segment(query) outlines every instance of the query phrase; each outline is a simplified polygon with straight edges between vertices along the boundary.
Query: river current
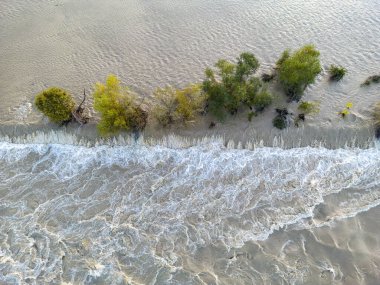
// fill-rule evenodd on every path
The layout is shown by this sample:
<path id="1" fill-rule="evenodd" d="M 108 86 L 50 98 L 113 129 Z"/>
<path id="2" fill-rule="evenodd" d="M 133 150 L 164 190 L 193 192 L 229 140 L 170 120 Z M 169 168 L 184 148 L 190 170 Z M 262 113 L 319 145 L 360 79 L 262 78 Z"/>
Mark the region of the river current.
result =
<path id="1" fill-rule="evenodd" d="M 376 217 L 380 210 L 380 151 L 377 146 L 367 149 L 355 149 L 295 148 L 286 150 L 278 148 L 232 149 L 217 141 L 209 141 L 185 148 L 147 145 L 141 143 L 119 146 L 106 145 L 90 147 L 77 145 L 0 143 L 0 282 L 7 284 L 378 284 L 380 260 L 379 224 Z M 346 222 L 354 225 L 345 227 Z M 356 226 L 361 230 L 353 231 Z"/>

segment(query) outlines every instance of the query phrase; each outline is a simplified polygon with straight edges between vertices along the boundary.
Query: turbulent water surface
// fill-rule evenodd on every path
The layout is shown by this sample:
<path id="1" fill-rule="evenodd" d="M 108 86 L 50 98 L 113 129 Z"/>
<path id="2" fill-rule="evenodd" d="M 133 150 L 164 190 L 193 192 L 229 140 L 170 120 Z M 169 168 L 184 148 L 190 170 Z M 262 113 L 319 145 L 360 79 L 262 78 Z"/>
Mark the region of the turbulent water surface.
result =
<path id="1" fill-rule="evenodd" d="M 208 143 L 187 148 L 172 148 L 144 145 L 87 147 L 52 144 L 0 144 L 0 281 L 6 284 L 251 284 L 377 284 L 380 277 L 380 243 L 377 216 L 380 210 L 380 152 L 378 148 L 329 150 L 322 148 L 298 148 L 287 150 L 276 148 L 259 148 L 255 150 L 229 149 L 218 143 Z"/>

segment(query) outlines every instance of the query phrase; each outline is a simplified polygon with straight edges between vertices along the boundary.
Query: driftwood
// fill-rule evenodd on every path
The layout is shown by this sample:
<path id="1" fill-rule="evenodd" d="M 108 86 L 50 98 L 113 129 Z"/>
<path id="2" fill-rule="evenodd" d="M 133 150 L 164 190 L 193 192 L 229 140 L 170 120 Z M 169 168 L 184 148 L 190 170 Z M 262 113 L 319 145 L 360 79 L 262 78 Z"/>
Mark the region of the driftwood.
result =
<path id="1" fill-rule="evenodd" d="M 83 114 L 85 109 L 83 106 L 86 100 L 86 93 L 84 88 L 84 90 L 83 99 L 79 106 L 72 112 L 73 119 L 81 125 L 88 123 L 89 118 Z"/>

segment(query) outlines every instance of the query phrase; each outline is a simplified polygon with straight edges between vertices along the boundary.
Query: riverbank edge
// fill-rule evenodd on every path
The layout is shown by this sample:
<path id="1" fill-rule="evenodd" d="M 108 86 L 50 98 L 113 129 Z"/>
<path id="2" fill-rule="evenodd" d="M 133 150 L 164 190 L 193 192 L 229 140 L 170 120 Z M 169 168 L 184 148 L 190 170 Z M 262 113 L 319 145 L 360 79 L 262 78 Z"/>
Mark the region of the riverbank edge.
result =
<path id="1" fill-rule="evenodd" d="M 230 124 L 219 124 L 214 128 L 210 129 L 204 126 L 192 126 L 162 129 L 152 126 L 138 134 L 122 133 L 113 137 L 103 138 L 98 135 L 95 122 L 82 126 L 75 124 L 61 127 L 53 124 L 34 123 L 32 124 L 0 124 L 0 142 L 6 142 L 22 144 L 57 144 L 80 145 L 90 147 L 104 145 L 121 146 L 139 144 L 153 146 L 158 145 L 173 148 L 183 148 L 210 143 L 219 143 L 229 148 L 246 149 L 252 149 L 260 147 L 277 147 L 285 149 L 307 147 L 323 147 L 328 149 L 349 148 L 370 148 L 376 145 L 374 125 L 334 127 L 309 124 L 297 128 L 293 127 L 280 131 L 274 128 L 264 130 L 253 126 L 240 128 Z"/>

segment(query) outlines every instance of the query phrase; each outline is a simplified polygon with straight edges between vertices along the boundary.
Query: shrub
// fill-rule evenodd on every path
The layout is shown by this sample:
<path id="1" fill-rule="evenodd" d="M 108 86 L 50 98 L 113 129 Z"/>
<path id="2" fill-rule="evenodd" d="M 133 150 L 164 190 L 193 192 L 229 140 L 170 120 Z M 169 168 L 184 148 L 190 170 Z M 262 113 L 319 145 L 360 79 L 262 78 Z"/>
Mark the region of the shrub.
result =
<path id="1" fill-rule="evenodd" d="M 120 85 L 118 78 L 114 75 L 109 75 L 105 85 L 101 83 L 97 83 L 93 94 L 94 100 L 94 109 L 101 114 L 101 118 L 97 126 L 100 134 L 106 136 L 115 134 L 121 131 L 139 131 L 145 128 L 148 115 L 141 107 L 136 104 L 136 99 L 129 89 Z"/>
<path id="2" fill-rule="evenodd" d="M 183 89 L 178 89 L 168 86 L 164 88 L 159 88 L 154 92 L 155 106 L 152 111 L 153 115 L 161 126 L 167 126 L 173 123 L 181 122 L 185 123 L 195 118 L 197 114 L 203 113 L 205 109 L 205 105 L 206 97 L 202 90 L 200 85 L 194 84 L 188 86 Z"/>
<path id="3" fill-rule="evenodd" d="M 308 115 L 309 114 L 315 114 L 319 113 L 320 109 L 319 107 L 319 103 L 317 102 L 315 102 L 301 101 L 299 105 L 298 106 L 298 110 L 304 114 Z"/>
<path id="4" fill-rule="evenodd" d="M 339 81 L 344 77 L 347 71 L 344 67 L 333 65 L 331 65 L 329 69 L 330 76 L 330 80 Z"/>
<path id="5" fill-rule="evenodd" d="M 253 102 L 253 106 L 254 106 L 256 111 L 260 112 L 262 111 L 272 103 L 273 99 L 273 97 L 268 91 L 264 90 L 262 91 L 254 97 Z"/>
<path id="6" fill-rule="evenodd" d="M 313 83 L 316 77 L 321 71 L 321 67 L 319 58 L 320 52 L 312 45 L 306 45 L 292 54 L 287 50 L 283 53 L 281 57 L 277 62 L 277 66 L 279 79 L 285 90 L 287 95 L 292 100 L 299 101 L 302 96 L 304 91 L 308 85 Z"/>
<path id="7" fill-rule="evenodd" d="M 42 112 L 46 116 L 53 122 L 58 123 L 66 122 L 72 119 L 72 112 L 74 108 L 75 103 L 70 94 L 64 90 L 56 87 L 52 87 L 45 90 L 38 94 L 35 98 L 35 104 L 38 110 Z"/>
<path id="8" fill-rule="evenodd" d="M 380 75 L 374 75 L 369 77 L 360 85 L 363 86 L 368 86 L 373 83 L 380 83 Z"/>
<path id="9" fill-rule="evenodd" d="M 273 119 L 273 123 L 272 121 L 274 127 L 276 127 L 276 128 L 281 130 L 286 128 L 288 124 L 287 122 L 287 118 L 284 116 L 278 115 Z"/>

